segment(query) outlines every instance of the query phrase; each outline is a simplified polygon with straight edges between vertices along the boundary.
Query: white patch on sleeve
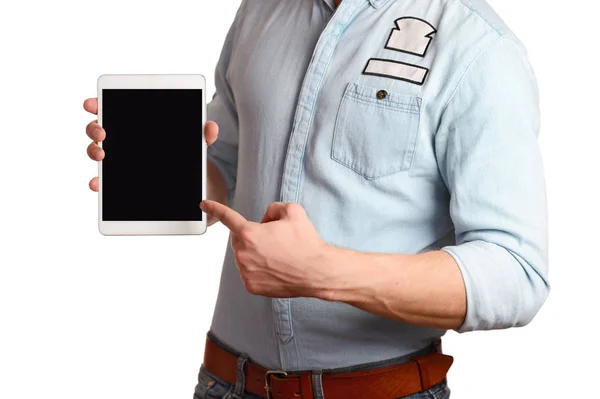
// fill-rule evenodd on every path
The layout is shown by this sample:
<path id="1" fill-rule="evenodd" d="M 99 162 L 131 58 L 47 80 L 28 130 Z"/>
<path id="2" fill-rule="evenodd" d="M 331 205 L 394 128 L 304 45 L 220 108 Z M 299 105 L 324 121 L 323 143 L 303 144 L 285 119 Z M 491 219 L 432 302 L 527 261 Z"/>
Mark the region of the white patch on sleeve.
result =
<path id="1" fill-rule="evenodd" d="M 437 31 L 432 25 L 425 21 L 414 17 L 403 17 L 395 21 L 397 28 L 393 29 L 387 43 L 385 48 L 399 51 L 423 57 L 426 53 L 432 40 L 432 37 Z"/>
<path id="2" fill-rule="evenodd" d="M 393 78 L 421 85 L 424 83 L 428 73 L 428 69 L 419 66 L 403 63 L 397 61 L 377 59 L 370 59 L 365 69 L 364 74 Z"/>

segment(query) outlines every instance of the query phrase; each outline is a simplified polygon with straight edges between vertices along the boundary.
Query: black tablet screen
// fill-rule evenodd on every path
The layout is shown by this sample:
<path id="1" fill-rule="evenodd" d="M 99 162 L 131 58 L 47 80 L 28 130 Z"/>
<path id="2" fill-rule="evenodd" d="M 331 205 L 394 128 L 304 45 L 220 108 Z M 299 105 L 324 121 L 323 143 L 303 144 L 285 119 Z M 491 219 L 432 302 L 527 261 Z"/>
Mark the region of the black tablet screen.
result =
<path id="1" fill-rule="evenodd" d="M 103 89 L 102 94 L 102 125 L 106 132 L 106 138 L 102 145 L 105 151 L 105 157 L 102 163 L 102 219 L 108 221 L 202 221 L 202 213 L 199 207 L 202 197 L 202 89 Z"/>

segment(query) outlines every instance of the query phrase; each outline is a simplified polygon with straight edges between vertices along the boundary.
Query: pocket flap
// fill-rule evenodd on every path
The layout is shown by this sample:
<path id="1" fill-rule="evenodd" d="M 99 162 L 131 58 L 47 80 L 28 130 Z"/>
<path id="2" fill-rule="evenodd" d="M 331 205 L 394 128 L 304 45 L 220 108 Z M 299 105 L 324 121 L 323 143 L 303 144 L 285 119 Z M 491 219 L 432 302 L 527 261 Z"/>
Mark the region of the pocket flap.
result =
<path id="1" fill-rule="evenodd" d="M 384 88 L 375 88 L 352 83 L 347 85 L 338 113 L 334 129 L 331 158 L 368 179 L 373 179 L 390 175 L 410 169 L 417 141 L 422 99 L 413 95 L 389 91 Z"/>
<path id="2" fill-rule="evenodd" d="M 392 92 L 383 87 L 381 88 L 375 88 L 366 86 L 358 85 L 354 83 L 349 83 L 345 92 L 345 96 L 349 96 L 356 99 L 393 108 L 397 108 L 409 112 L 420 113 L 422 100 L 418 97 L 409 94 Z M 379 95 L 382 91 L 385 92 L 385 98 Z"/>

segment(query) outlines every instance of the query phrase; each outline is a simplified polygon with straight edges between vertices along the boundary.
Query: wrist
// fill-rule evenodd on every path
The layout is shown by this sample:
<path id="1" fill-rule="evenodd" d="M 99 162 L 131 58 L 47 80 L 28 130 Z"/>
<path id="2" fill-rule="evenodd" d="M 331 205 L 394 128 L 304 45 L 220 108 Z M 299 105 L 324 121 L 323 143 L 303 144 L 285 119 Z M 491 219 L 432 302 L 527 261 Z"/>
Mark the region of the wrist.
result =
<path id="1" fill-rule="evenodd" d="M 344 278 L 342 274 L 344 269 L 340 266 L 344 264 L 343 258 L 345 250 L 326 243 L 319 252 L 318 261 L 314 263 L 314 268 L 316 277 L 314 283 L 314 288 L 313 297 L 328 301 L 336 301 L 340 287 L 340 281 Z"/>
<path id="2" fill-rule="evenodd" d="M 326 283 L 318 295 L 320 299 L 335 302 L 342 302 L 354 305 L 362 303 L 367 298 L 373 298 L 378 295 L 381 287 L 389 283 L 389 278 L 392 274 L 390 268 L 397 269 L 399 258 L 392 259 L 390 254 L 364 253 L 348 249 L 331 247 L 324 255 L 325 262 L 322 268 L 327 271 Z"/>

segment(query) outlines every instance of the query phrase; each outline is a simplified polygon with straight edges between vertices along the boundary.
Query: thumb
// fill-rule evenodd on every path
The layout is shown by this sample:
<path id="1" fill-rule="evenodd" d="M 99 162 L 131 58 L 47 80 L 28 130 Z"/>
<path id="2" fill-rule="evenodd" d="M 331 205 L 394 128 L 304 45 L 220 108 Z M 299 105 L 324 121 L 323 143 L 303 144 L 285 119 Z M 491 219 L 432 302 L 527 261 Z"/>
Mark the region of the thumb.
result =
<path id="1" fill-rule="evenodd" d="M 281 202 L 274 202 L 269 205 L 262 219 L 261 223 L 267 223 L 280 220 L 287 216 L 287 210 L 288 204 Z"/>
<path id="2" fill-rule="evenodd" d="M 207 146 L 214 144 L 218 137 L 219 131 L 219 127 L 217 123 L 213 121 L 207 121 L 205 126 L 204 133 L 207 144 Z"/>

